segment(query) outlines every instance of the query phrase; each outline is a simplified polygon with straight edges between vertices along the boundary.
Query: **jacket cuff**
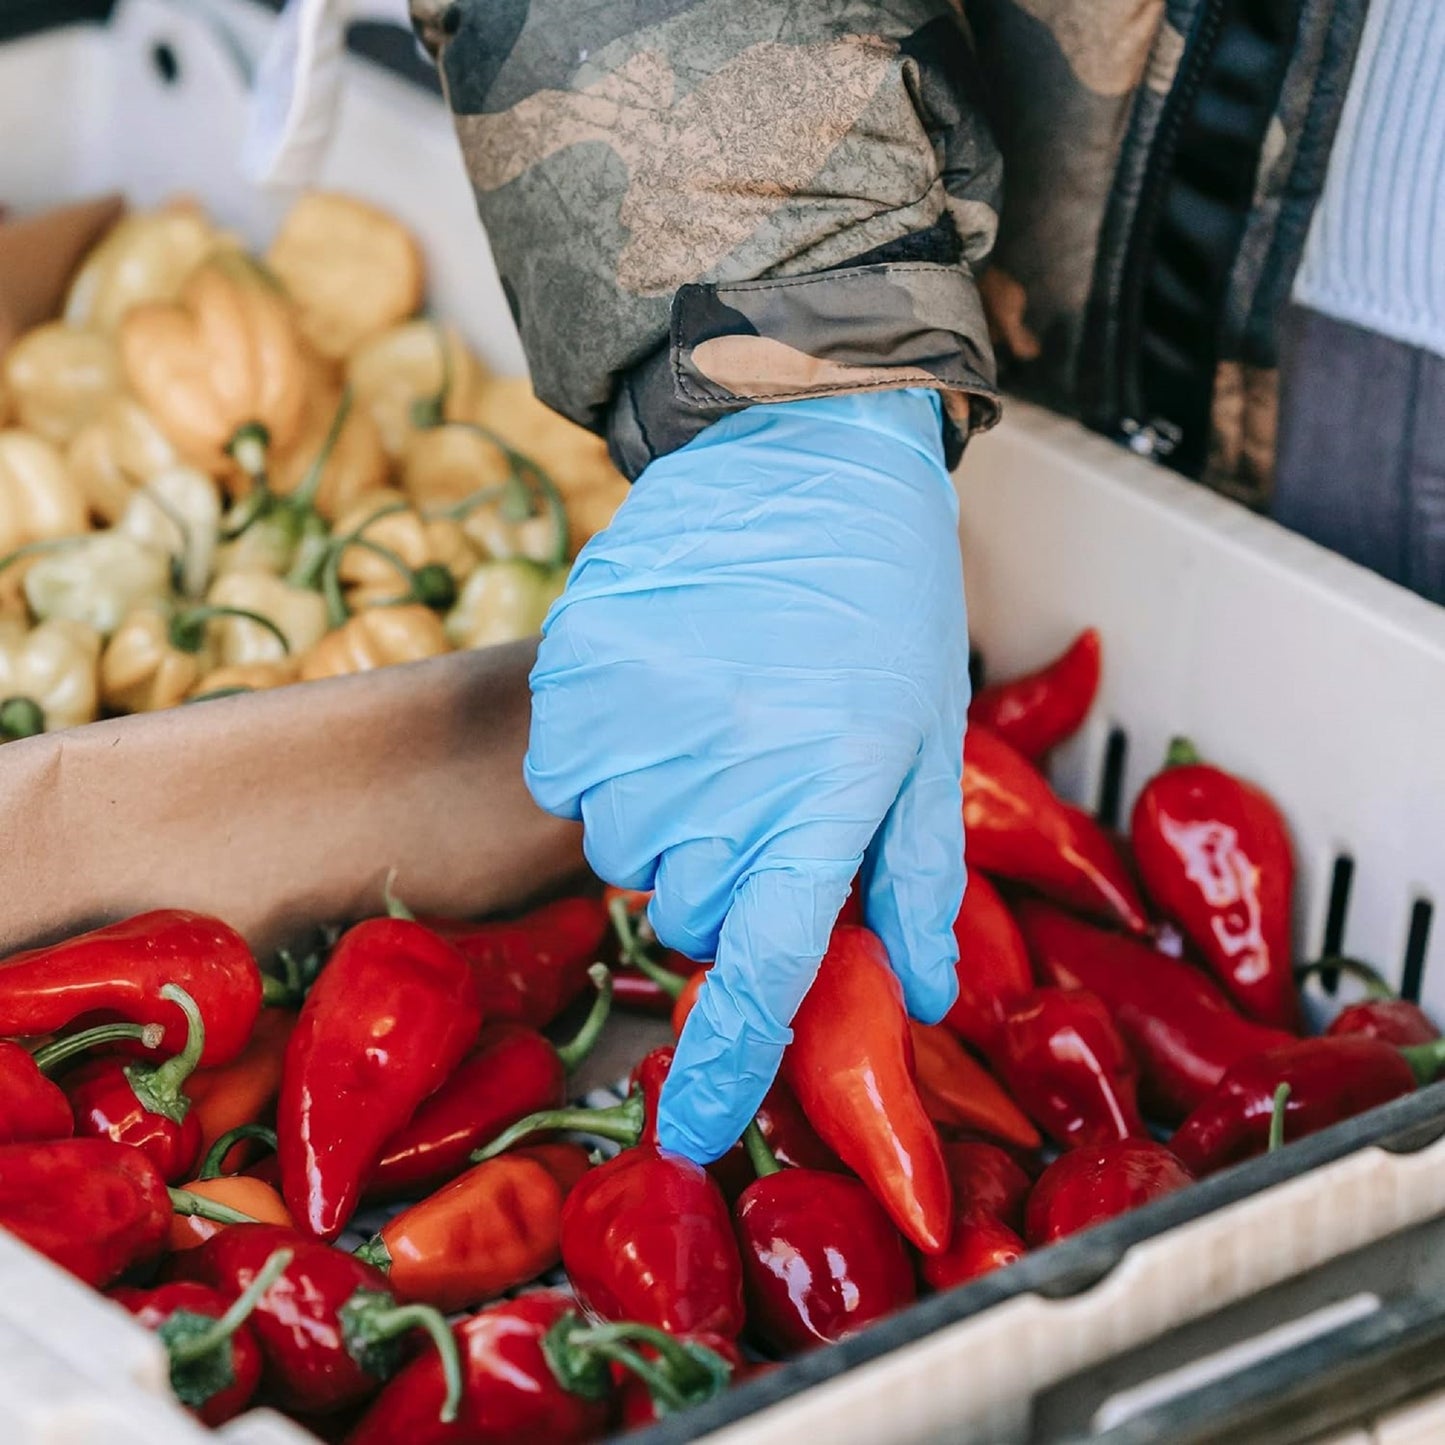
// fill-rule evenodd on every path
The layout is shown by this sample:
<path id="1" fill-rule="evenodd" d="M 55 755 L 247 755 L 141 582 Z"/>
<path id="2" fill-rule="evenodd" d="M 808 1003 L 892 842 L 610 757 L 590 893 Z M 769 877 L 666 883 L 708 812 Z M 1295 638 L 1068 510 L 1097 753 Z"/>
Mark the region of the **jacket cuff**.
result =
<path id="1" fill-rule="evenodd" d="M 1000 412 L 994 361 L 982 305 L 971 271 L 965 263 L 895 262 L 840 268 L 810 275 L 682 286 L 672 298 L 668 342 L 631 369 L 620 381 L 607 421 L 608 446 L 618 467 L 632 480 L 654 459 L 685 445 L 718 418 L 755 404 L 880 389 L 923 387 L 943 392 L 946 456 L 955 464 L 967 436 L 994 425 Z"/>

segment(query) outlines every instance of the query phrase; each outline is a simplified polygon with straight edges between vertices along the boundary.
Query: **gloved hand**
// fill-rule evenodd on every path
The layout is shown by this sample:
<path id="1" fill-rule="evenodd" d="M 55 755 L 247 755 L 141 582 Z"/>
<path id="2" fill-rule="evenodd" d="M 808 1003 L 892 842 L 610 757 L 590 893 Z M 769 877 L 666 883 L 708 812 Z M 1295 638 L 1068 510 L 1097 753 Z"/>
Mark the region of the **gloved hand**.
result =
<path id="1" fill-rule="evenodd" d="M 533 716 L 525 780 L 543 809 L 584 823 L 585 853 L 598 875 L 617 886 L 655 890 L 648 916 L 661 942 L 694 958 L 717 960 L 684 1030 L 660 1105 L 661 1144 L 706 1163 L 737 1140 L 771 1083 L 791 1033 L 787 1026 L 811 983 L 852 880 L 862 864 L 865 916 L 884 942 L 914 1016 L 936 1022 L 956 997 L 954 922 L 964 887 L 960 770 L 969 682 L 956 497 L 942 457 L 937 395 L 914 389 L 756 406 L 718 421 L 691 443 L 648 466 L 608 529 L 588 543 L 549 618 L 532 678 Z"/>

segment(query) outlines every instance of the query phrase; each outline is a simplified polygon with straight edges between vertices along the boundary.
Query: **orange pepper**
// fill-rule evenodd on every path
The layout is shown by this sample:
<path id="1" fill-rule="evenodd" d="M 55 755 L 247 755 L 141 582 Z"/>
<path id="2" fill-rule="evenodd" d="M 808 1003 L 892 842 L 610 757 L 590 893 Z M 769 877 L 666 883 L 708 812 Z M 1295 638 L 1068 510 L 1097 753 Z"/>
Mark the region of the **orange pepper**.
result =
<path id="1" fill-rule="evenodd" d="M 909 1024 L 913 1044 L 915 1080 L 926 1111 L 935 1124 L 972 1129 L 1029 1150 L 1039 1148 L 1041 1141 L 1037 1130 L 997 1080 L 971 1056 L 950 1030 L 941 1025 L 925 1025 L 910 1019 Z"/>
<path id="2" fill-rule="evenodd" d="M 563 1201 L 588 1168 L 587 1152 L 574 1144 L 551 1144 L 516 1150 L 479 1164 L 422 1201 L 394 1216 L 356 1255 L 386 1273 L 398 1301 L 426 1303 L 449 1312 L 482 1303 L 551 1269 L 560 1260 L 560 1224 Z"/>
<path id="3" fill-rule="evenodd" d="M 238 1211 L 255 1221 L 292 1227 L 293 1221 L 280 1196 L 271 1185 L 249 1176 L 239 1175 L 192 1181 L 184 1186 L 185 1192 Z M 168 1246 L 169 1251 L 184 1251 L 198 1246 L 229 1225 L 192 1215 L 177 1214 L 172 1217 Z"/>
<path id="4" fill-rule="evenodd" d="M 296 1020 L 295 1012 L 279 1008 L 263 1008 L 244 1051 L 231 1062 L 221 1067 L 197 1070 L 188 1081 L 187 1092 L 202 1129 L 202 1154 L 208 1153 L 219 1137 L 242 1125 L 256 1122 L 269 1112 L 278 1094 L 285 1049 Z M 222 1162 L 222 1168 L 235 1168 L 246 1156 L 247 1144 L 241 1143 Z"/>
<path id="5" fill-rule="evenodd" d="M 695 1004 L 704 982 L 708 969 L 704 968 L 691 976 L 683 986 L 674 1003 L 671 1019 L 674 1036 L 680 1036 L 687 1018 Z"/>

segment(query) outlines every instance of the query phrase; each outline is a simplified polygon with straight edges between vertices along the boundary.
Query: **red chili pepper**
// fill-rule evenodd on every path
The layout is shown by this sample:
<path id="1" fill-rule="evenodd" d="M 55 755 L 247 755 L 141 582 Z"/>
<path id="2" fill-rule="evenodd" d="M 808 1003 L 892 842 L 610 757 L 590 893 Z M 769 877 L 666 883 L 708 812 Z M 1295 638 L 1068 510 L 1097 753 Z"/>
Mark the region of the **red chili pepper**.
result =
<path id="1" fill-rule="evenodd" d="M 475 1166 L 437 1192 L 393 1216 L 356 1254 L 386 1275 L 398 1300 L 424 1302 L 449 1313 L 476 1305 L 536 1278 L 560 1260 L 560 1229 L 563 1201 L 589 1167 L 586 1151 L 569 1143 L 524 1148 Z"/>
<path id="2" fill-rule="evenodd" d="M 1347 974 L 1364 984 L 1367 995 L 1366 999 L 1346 1006 L 1332 1020 L 1325 1032 L 1329 1037 L 1364 1036 L 1401 1046 L 1429 1043 L 1441 1036 L 1438 1028 L 1417 1004 L 1399 997 L 1375 969 L 1358 959 L 1337 956 L 1321 959 L 1296 970 L 1296 982 L 1302 982 L 1313 974 L 1331 972 Z"/>
<path id="3" fill-rule="evenodd" d="M 1086 990 L 1040 989 L 1008 1011 L 991 1061 L 1015 1099 L 1042 1130 L 1066 1149 L 1145 1135 L 1136 1100 L 1135 1065 L 1104 1003 Z"/>
<path id="4" fill-rule="evenodd" d="M 233 1299 L 248 1289 L 277 1249 L 289 1249 L 294 1257 L 259 1299 L 250 1320 L 263 1354 L 265 1387 L 284 1409 L 322 1415 L 366 1401 L 400 1365 L 408 1338 L 418 1328 L 426 1330 L 436 1345 L 450 1387 L 442 1411 L 455 1415 L 461 1384 L 456 1346 L 441 1314 L 429 1305 L 397 1304 L 382 1273 L 350 1255 L 277 1226 L 259 1224 L 237 1225 L 220 1232 L 197 1248 L 173 1257 L 171 1268 L 179 1278 L 198 1281 Z"/>
<path id="5" fill-rule="evenodd" d="M 1227 1073 L 1217 1088 L 1191 1113 L 1171 1139 L 1171 1148 L 1197 1178 L 1267 1151 L 1275 1091 L 1285 1083 L 1290 1090 L 1284 1116 L 1286 1133 L 1292 1141 L 1413 1091 L 1419 1082 L 1431 1080 L 1445 1057 L 1445 1041 L 1401 1049 L 1369 1037 L 1347 1036 L 1296 1040 L 1274 1051 L 1242 1062 Z"/>
<path id="6" fill-rule="evenodd" d="M 916 1294 L 913 1266 L 898 1230 L 864 1184 L 849 1176 L 804 1169 L 781 1169 L 754 1125 L 745 1135 L 758 1177 L 742 1194 L 735 1208 L 736 1231 L 743 1264 L 750 1327 L 770 1349 L 786 1354 L 837 1340 L 912 1303 Z"/>
<path id="7" fill-rule="evenodd" d="M 607 1020 L 614 983 L 605 968 L 595 964 L 594 982 L 599 992 L 590 1014 L 570 1043 L 555 1045 L 529 1026 L 517 1023 L 489 1024 L 482 1029 L 474 1049 L 445 1082 L 386 1143 L 364 1191 L 368 1200 L 414 1199 L 456 1176 L 468 1165 L 471 1153 L 512 1123 L 536 1111 L 561 1107 L 566 1101 L 566 1077 L 589 1055 Z"/>
<path id="8" fill-rule="evenodd" d="M 404 920 L 371 919 L 345 933 L 307 998 L 287 1048 L 278 1111 L 279 1152 L 285 1201 L 299 1227 L 322 1239 L 334 1239 L 350 1218 L 386 1144 L 445 1081 L 477 1038 L 482 1020 L 467 961 L 457 949 L 421 925 Z"/>
<path id="9" fill-rule="evenodd" d="M 941 1025 L 928 1026 L 909 1019 L 915 1065 L 915 1082 L 928 1115 L 936 1124 L 970 1128 L 1030 1150 L 1039 1148 L 1041 1141 L 1038 1132 L 994 1077 L 967 1052 L 955 1036 Z"/>
<path id="10" fill-rule="evenodd" d="M 1028 952 L 1018 926 L 994 886 L 977 871 L 969 879 L 962 907 L 953 926 L 959 951 L 958 976 L 959 997 L 942 1022 L 967 1043 L 985 1049 L 995 1036 L 1005 1008 L 1031 991 L 1034 984 Z"/>
<path id="11" fill-rule="evenodd" d="M 1124 1213 L 1193 1183 L 1193 1176 L 1171 1149 L 1150 1139 L 1126 1139 L 1067 1152 L 1048 1167 L 1035 1186 L 1027 1205 L 1027 1237 L 1031 1246 L 1040 1247 Z"/>
<path id="12" fill-rule="evenodd" d="M 959 1214 L 981 1213 L 994 1215 L 1016 1231 L 1022 1229 L 1025 1202 L 1033 1186 L 1033 1180 L 1009 1153 L 995 1145 L 982 1141 L 945 1142 L 943 1149 L 945 1162 L 952 1180 Z"/>
<path id="13" fill-rule="evenodd" d="M 1139 1067 L 1141 1097 L 1150 1116 L 1176 1123 L 1205 1098 L 1234 1064 L 1292 1041 L 1290 1034 L 1245 1019 L 1211 980 L 1198 969 L 1122 935 L 1105 932 L 1044 903 L 1027 900 L 1019 905 L 1018 918 L 1040 976 L 1057 987 L 1088 990 L 1103 1000 Z"/>
<path id="14" fill-rule="evenodd" d="M 614 1000 L 619 1007 L 632 1011 L 663 1017 L 670 1017 L 674 1007 L 674 998 L 655 980 L 633 965 L 620 965 L 613 970 Z M 680 978 L 687 980 L 708 968 L 708 964 L 691 960 L 672 949 L 664 953 L 660 966 Z"/>
<path id="15" fill-rule="evenodd" d="M 48 947 L 14 955 L 0 965 L 0 1036 L 35 1036 L 57 1032 L 87 1013 L 98 1012 L 140 1024 L 161 1023 L 166 1027 L 165 1051 L 181 1052 L 189 1026 L 183 1010 L 161 996 L 165 984 L 176 984 L 194 999 L 206 1026 L 206 1045 L 201 1062 L 209 1066 L 227 1062 L 243 1050 L 262 1004 L 262 978 L 254 958 L 241 936 L 218 919 L 180 910 L 154 910 Z"/>
<path id="16" fill-rule="evenodd" d="M 952 1215 L 952 1192 L 936 1131 L 924 1107 L 913 1079 L 912 1044 L 900 986 L 881 942 L 867 930 L 845 925 L 835 930 L 816 977 L 793 1020 L 794 1039 L 782 1058 L 782 1074 L 818 1134 L 872 1191 L 904 1234 L 924 1252 L 937 1253 L 946 1246 Z"/>
<path id="17" fill-rule="evenodd" d="M 167 984 L 159 995 L 183 1008 L 190 1025 L 185 1049 L 162 1064 L 126 1063 L 114 1058 L 94 1060 L 71 1072 L 64 1086 L 71 1103 L 78 1135 L 108 1139 L 138 1147 L 152 1159 L 168 1184 L 187 1178 L 202 1154 L 201 1130 L 184 1089 L 204 1049 L 206 1033 L 199 1009 L 183 988 Z"/>
<path id="18" fill-rule="evenodd" d="M 152 1161 L 138 1149 L 106 1139 L 72 1139 L 0 1146 L 0 1226 L 95 1288 L 105 1287 L 134 1265 L 150 1262 L 160 1254 L 171 1223 L 171 1204 L 164 1181 Z"/>
<path id="19" fill-rule="evenodd" d="M 262 1354 L 254 1334 L 246 1323 L 259 1300 L 290 1262 L 290 1250 L 276 1250 L 248 1289 L 232 1300 L 205 1285 L 182 1280 L 152 1288 L 113 1289 L 109 1296 L 136 1317 L 144 1327 L 159 1336 L 169 1355 L 171 1388 L 176 1398 L 204 1423 L 215 1428 L 234 1418 L 249 1404 L 259 1384 L 262 1371 Z"/>
<path id="20" fill-rule="evenodd" d="M 780 1163 L 788 1167 L 835 1173 L 848 1173 L 847 1167 L 821 1139 L 804 1113 L 795 1095 L 784 1081 L 779 1077 L 773 1083 L 758 1110 L 756 1121 L 768 1148 Z"/>
<path id="21" fill-rule="evenodd" d="M 1299 1002 L 1292 971 L 1291 911 L 1294 865 L 1288 829 L 1274 802 L 1260 789 L 1216 767 L 1200 763 L 1192 746 L 1182 739 L 1172 744 L 1165 770 L 1149 782 L 1139 796 L 1132 815 L 1131 838 L 1139 870 L 1149 896 L 1184 931 L 1232 999 L 1248 1017 L 1284 1029 L 1299 1029 Z"/>
<path id="22" fill-rule="evenodd" d="M 1099 632 L 1092 628 L 1082 631 L 1065 652 L 1042 669 L 1004 682 L 987 686 L 974 695 L 969 708 L 969 726 L 982 724 L 1033 761 L 1039 759 L 1078 730 L 1091 708 L 1099 686 L 1102 662 Z"/>
<path id="23" fill-rule="evenodd" d="M 565 1293 L 541 1290 L 488 1308 L 455 1326 L 454 1334 L 462 1358 L 463 1384 L 461 1407 L 453 1424 L 439 1423 L 438 1412 L 446 1387 L 435 1355 L 428 1355 L 409 1364 L 386 1388 L 347 1439 L 347 1445 L 507 1445 L 531 1439 L 551 1445 L 576 1445 L 602 1437 L 610 1422 L 617 1396 L 611 1366 L 621 1362 L 654 1384 L 668 1409 L 682 1409 L 711 1397 L 726 1386 L 730 1371 L 727 1359 L 697 1343 L 677 1340 L 635 1324 L 587 1325 Z M 644 1360 L 637 1346 L 645 1343 L 660 1359 Z"/>
<path id="24" fill-rule="evenodd" d="M 174 1214 L 167 1249 L 177 1252 L 197 1247 L 222 1229 L 242 1221 L 277 1224 L 294 1229 L 293 1221 L 274 1185 L 244 1174 L 224 1175 L 223 1164 L 248 1140 L 259 1139 L 274 1151 L 277 1145 L 275 1133 L 264 1125 L 242 1124 L 218 1139 L 204 1157 L 196 1178 L 172 1193 L 173 1206 L 182 1201 Z M 235 1212 L 238 1218 L 230 1221 L 216 1218 L 216 1211 L 204 1208 L 207 1203 Z"/>
<path id="25" fill-rule="evenodd" d="M 1015 1262 L 1028 1253 L 1025 1243 L 1011 1226 L 995 1215 L 983 1210 L 965 1210 L 956 1219 L 948 1248 L 938 1256 L 919 1255 L 920 1272 L 930 1288 L 940 1291 L 956 1287 Z"/>
<path id="26" fill-rule="evenodd" d="M 1132 932 L 1143 933 L 1149 929 L 1143 903 L 1109 836 L 1088 815 L 1058 799 L 1041 773 L 1021 754 L 983 727 L 970 726 L 965 744 L 963 803 L 968 860 L 971 868 L 1026 884 L 1047 896 L 1082 912 L 1121 923 Z"/>
<path id="27" fill-rule="evenodd" d="M 56 1040 L 33 1053 L 13 1041 L 0 1041 L 0 1144 L 66 1139 L 74 1133 L 74 1118 L 69 1100 L 60 1086 L 47 1077 L 48 1072 L 89 1049 L 122 1040 L 139 1040 L 152 1050 L 159 1045 L 164 1031 L 159 1025 L 112 1024 Z"/>
<path id="28" fill-rule="evenodd" d="M 419 921 L 454 944 L 470 962 L 478 988 L 483 1016 L 492 1022 L 517 1021 L 539 1029 L 548 1025 L 587 988 L 589 966 L 597 960 L 608 930 L 608 916 L 602 900 L 578 895 L 546 904 L 514 919 L 479 922 L 440 918 L 423 918 Z"/>

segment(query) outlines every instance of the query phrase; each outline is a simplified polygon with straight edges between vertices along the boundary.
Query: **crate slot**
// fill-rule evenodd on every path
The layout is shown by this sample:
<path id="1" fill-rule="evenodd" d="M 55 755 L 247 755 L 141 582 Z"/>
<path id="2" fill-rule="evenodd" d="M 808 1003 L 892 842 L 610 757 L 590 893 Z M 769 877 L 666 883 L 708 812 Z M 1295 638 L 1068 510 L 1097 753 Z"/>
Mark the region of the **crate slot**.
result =
<path id="1" fill-rule="evenodd" d="M 1106 741 L 1099 786 L 1096 814 L 1101 824 L 1107 828 L 1117 827 L 1119 823 L 1123 785 L 1128 752 L 1128 736 L 1121 727 L 1115 725 L 1110 728 Z"/>
<path id="2" fill-rule="evenodd" d="M 1403 962 L 1400 989 L 1402 996 L 1417 1003 L 1421 996 L 1434 905 L 1428 899 L 1418 898 L 1412 905 L 1407 939 Z"/>
<path id="3" fill-rule="evenodd" d="M 982 652 L 971 644 L 968 661 L 968 672 L 971 690 L 975 694 L 981 690 L 986 684 L 987 678 L 987 666 Z"/>
<path id="4" fill-rule="evenodd" d="M 1329 898 L 1323 934 L 1318 955 L 1325 957 L 1342 953 L 1351 890 L 1354 872 L 1354 859 L 1347 854 L 1336 855 L 1332 869 Z M 1323 970 L 1319 976 L 1320 985 L 1326 993 L 1332 996 L 1338 991 L 1339 973 L 1334 970 Z"/>
<path id="5" fill-rule="evenodd" d="M 167 41 L 158 41 L 151 48 L 150 57 L 152 66 L 161 83 L 168 86 L 176 84 L 180 78 L 181 68 L 179 60 L 173 47 Z"/>

